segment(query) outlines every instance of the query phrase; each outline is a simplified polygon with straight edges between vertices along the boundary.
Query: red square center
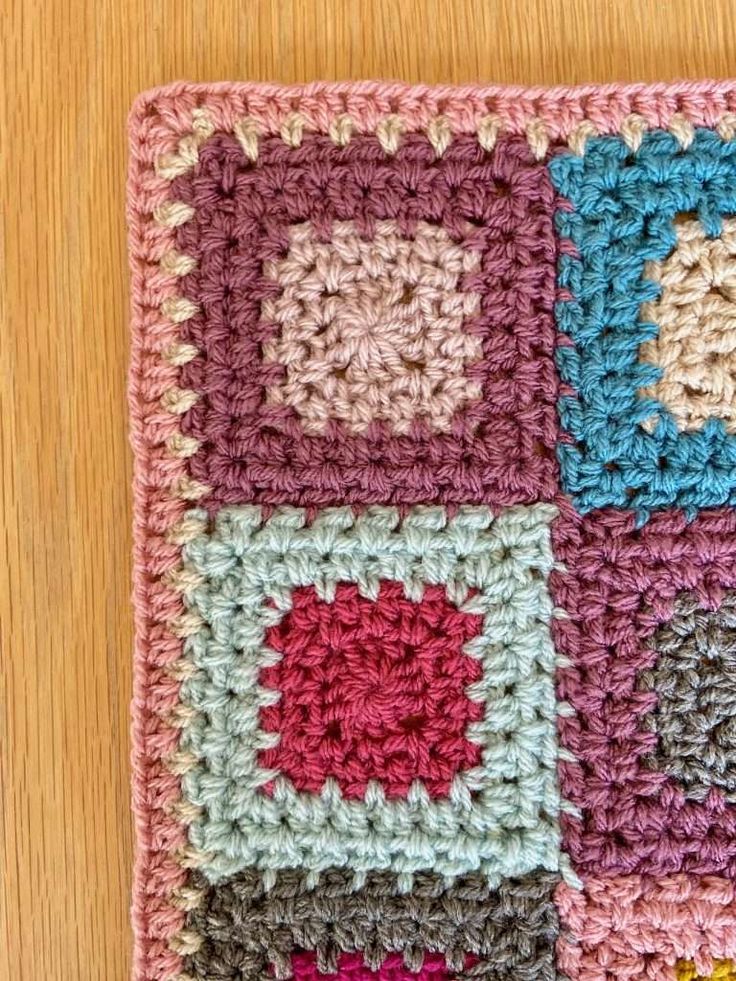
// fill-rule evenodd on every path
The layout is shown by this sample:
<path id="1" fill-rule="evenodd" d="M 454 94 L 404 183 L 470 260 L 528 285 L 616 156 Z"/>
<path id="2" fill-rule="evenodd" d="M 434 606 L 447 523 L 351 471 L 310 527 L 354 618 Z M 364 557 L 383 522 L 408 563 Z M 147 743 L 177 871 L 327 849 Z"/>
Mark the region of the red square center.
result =
<path id="1" fill-rule="evenodd" d="M 447 797 L 455 774 L 481 764 L 481 746 L 466 737 L 468 725 L 483 719 L 484 703 L 470 700 L 465 690 L 482 676 L 481 662 L 463 652 L 466 643 L 481 632 L 483 616 L 462 612 L 448 600 L 443 586 L 427 586 L 419 602 L 407 598 L 401 582 L 383 582 L 375 602 L 361 595 L 356 584 L 339 583 L 333 603 L 322 600 L 312 586 L 295 589 L 291 611 L 266 636 L 266 644 L 283 656 L 278 664 L 261 670 L 260 684 L 281 694 L 278 703 L 261 709 L 261 729 L 280 734 L 278 745 L 259 754 L 259 764 L 289 777 L 297 790 L 318 793 L 330 777 L 337 781 L 344 798 L 364 798 L 368 781 L 379 781 L 388 799 L 405 797 L 413 781 L 421 780 L 431 797 Z"/>

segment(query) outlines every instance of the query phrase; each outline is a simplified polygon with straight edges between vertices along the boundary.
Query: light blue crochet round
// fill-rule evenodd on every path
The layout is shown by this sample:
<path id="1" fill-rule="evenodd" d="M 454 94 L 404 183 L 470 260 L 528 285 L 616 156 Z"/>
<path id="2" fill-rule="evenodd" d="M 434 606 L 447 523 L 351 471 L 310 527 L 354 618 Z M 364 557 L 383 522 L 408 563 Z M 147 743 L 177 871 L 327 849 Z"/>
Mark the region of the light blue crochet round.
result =
<path id="1" fill-rule="evenodd" d="M 645 262 L 665 259 L 676 246 L 675 216 L 685 213 L 698 218 L 709 236 L 719 236 L 723 217 L 736 213 L 736 141 L 724 141 L 712 130 L 698 129 L 690 146 L 685 148 L 667 131 L 650 131 L 634 153 L 619 136 L 590 139 L 582 156 L 564 153 L 548 164 L 553 184 L 563 199 L 555 216 L 560 243 L 556 316 L 560 337 L 557 360 L 562 386 L 559 408 L 563 436 L 558 448 L 563 488 L 581 513 L 609 505 L 637 510 L 641 521 L 654 509 L 678 506 L 693 514 L 701 508 L 736 504 L 736 437 L 727 434 L 721 419 L 710 419 L 699 431 L 681 433 L 665 405 L 639 392 L 661 378 L 661 369 L 640 360 L 640 344 L 657 336 L 658 325 L 641 321 L 641 304 L 659 298 L 659 286 L 645 277 Z M 653 429 L 644 425 L 655 416 L 657 421 Z"/>
<path id="2" fill-rule="evenodd" d="M 505 508 L 495 515 L 486 507 L 461 507 L 452 515 L 443 507 L 415 507 L 402 517 L 397 509 L 377 506 L 357 513 L 348 507 L 321 509 L 310 523 L 304 509 L 278 508 L 268 518 L 259 507 L 247 506 L 220 509 L 210 528 L 184 546 L 185 603 L 200 625 L 185 641 L 185 658 L 190 668 L 180 699 L 194 714 L 182 734 L 180 748 L 192 757 L 181 783 L 183 799 L 197 812 L 188 830 L 199 868 L 212 882 L 252 866 L 265 872 L 298 867 L 314 872 L 349 866 L 353 871 L 390 870 L 404 876 L 427 868 L 449 877 L 478 871 L 494 883 L 541 868 L 556 872 L 560 866 L 559 788 L 557 778 L 557 702 L 554 689 L 555 654 L 550 631 L 553 608 L 546 582 L 554 564 L 549 530 L 558 510 L 551 504 Z M 378 781 L 370 782 L 363 799 L 347 799 L 331 778 L 319 794 L 298 790 L 286 775 L 262 767 L 259 751 L 273 746 L 279 737 L 260 728 L 260 709 L 281 697 L 261 684 L 261 670 L 281 658 L 266 642 L 267 630 L 289 612 L 294 589 L 310 585 L 329 603 L 338 583 L 354 582 L 362 595 L 375 601 L 382 581 L 402 582 L 407 598 L 419 600 L 426 585 L 444 585 L 449 600 L 466 612 L 483 616 L 482 631 L 465 645 L 464 652 L 482 663 L 482 678 L 467 689 L 468 697 L 484 706 L 484 715 L 466 733 L 483 748 L 480 765 L 456 775 L 447 797 L 432 799 L 421 781 L 415 780 L 405 798 L 388 799 Z M 194 510 L 188 518 L 207 525 L 207 512 Z"/>

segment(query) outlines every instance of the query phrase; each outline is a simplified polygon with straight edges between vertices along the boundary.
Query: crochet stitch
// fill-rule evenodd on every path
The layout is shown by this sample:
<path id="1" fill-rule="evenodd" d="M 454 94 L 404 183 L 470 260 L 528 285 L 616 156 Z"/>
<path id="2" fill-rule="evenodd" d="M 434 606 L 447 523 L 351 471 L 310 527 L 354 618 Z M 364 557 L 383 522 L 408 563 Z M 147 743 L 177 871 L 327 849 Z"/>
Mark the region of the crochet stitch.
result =
<path id="1" fill-rule="evenodd" d="M 560 420 L 571 441 L 559 444 L 562 485 L 582 511 L 608 506 L 631 507 L 646 515 L 653 509 L 676 506 L 694 509 L 736 503 L 736 440 L 723 424 L 731 416 L 726 404 L 733 379 L 729 363 L 728 298 L 704 296 L 709 275 L 715 284 L 724 272 L 708 273 L 708 262 L 728 249 L 723 216 L 736 211 L 736 142 L 724 140 L 713 130 L 697 129 L 683 143 L 669 132 L 645 133 L 634 153 L 623 138 L 611 136 L 588 141 L 584 156 L 560 155 L 550 162 L 550 177 L 567 202 L 558 212 L 557 225 L 562 244 L 558 282 L 570 294 L 558 303 L 556 316 L 562 338 L 557 353 L 561 380 L 569 387 L 560 398 Z M 678 236 L 676 219 L 693 213 L 697 233 L 715 242 L 699 259 L 705 264 L 700 283 L 672 323 L 672 265 L 690 263 L 680 243 L 694 232 L 692 222 Z M 661 316 L 664 329 L 656 342 L 658 326 L 645 318 Z M 678 339 L 684 329 L 693 337 L 687 350 Z M 680 380 L 682 395 L 674 388 Z"/>
<path id="2" fill-rule="evenodd" d="M 305 135 L 296 149 L 279 139 L 263 139 L 255 165 L 249 161 L 236 137 L 215 136 L 200 150 L 197 170 L 173 180 L 172 193 L 193 215 L 176 229 L 176 249 L 197 261 L 180 286 L 193 314 L 183 323 L 183 337 L 198 352 L 181 371 L 184 388 L 204 393 L 184 416 L 184 432 L 200 446 L 190 459 L 191 475 L 212 489 L 204 503 L 211 508 L 245 502 L 310 505 L 398 503 L 525 503 L 554 497 L 557 469 L 554 454 L 556 432 L 552 310 L 555 270 L 552 218 L 554 197 L 547 175 L 524 141 L 504 140 L 491 157 L 471 138 L 456 139 L 439 159 L 426 139 L 407 136 L 390 156 L 375 137 L 354 137 L 344 148 L 325 136 Z M 377 279 L 394 279 L 402 292 L 381 294 L 382 308 L 365 309 Z M 364 243 L 346 267 L 346 253 L 357 240 Z M 355 285 L 341 292 L 339 286 L 347 276 Z M 440 257 L 452 260 L 438 272 Z"/>
<path id="3" fill-rule="evenodd" d="M 483 707 L 466 694 L 469 686 L 482 680 L 481 663 L 464 653 L 465 644 L 482 631 L 483 617 L 462 612 L 449 601 L 442 586 L 427 586 L 418 602 L 407 597 L 402 583 L 382 581 L 375 602 L 361 595 L 357 584 L 338 582 L 332 603 L 321 600 L 312 586 L 293 591 L 293 607 L 279 625 L 268 630 L 264 644 L 282 656 L 280 663 L 261 671 L 260 681 L 266 689 L 281 693 L 279 701 L 260 710 L 263 730 L 279 734 L 278 744 L 262 753 L 262 767 L 285 773 L 298 789 L 319 792 L 331 776 L 349 798 L 365 798 L 369 780 L 379 780 L 389 798 L 405 797 L 414 779 L 420 779 L 431 797 L 448 797 L 454 772 L 481 765 L 480 745 L 464 737 L 469 723 L 483 720 Z"/>
<path id="4" fill-rule="evenodd" d="M 710 876 L 704 877 L 677 875 L 654 878 L 635 874 L 608 878 L 590 877 L 581 892 L 561 883 L 557 890 L 556 899 L 561 921 L 561 933 L 557 946 L 559 966 L 571 981 L 616 981 L 620 979 L 657 978 L 685 979 L 730 977 L 736 952 L 736 897 L 733 880 Z"/>
<path id="5" fill-rule="evenodd" d="M 323 874 L 315 887 L 303 872 L 288 870 L 278 873 L 270 889 L 264 889 L 261 877 L 251 871 L 232 876 L 223 886 L 212 887 L 198 874 L 193 880 L 206 896 L 187 920 L 189 928 L 203 938 L 202 946 L 187 960 L 186 971 L 198 981 L 214 976 L 230 981 L 244 976 L 266 977 L 269 963 L 277 978 L 289 978 L 295 950 L 308 949 L 314 953 L 308 961 L 301 960 L 293 976 L 315 964 L 322 974 L 334 974 L 348 954 L 360 953 L 360 962 L 383 978 L 388 963 L 391 981 L 401 965 L 409 969 L 404 977 L 414 978 L 423 967 L 432 978 L 488 978 L 548 981 L 555 978 L 554 947 L 559 922 L 552 896 L 558 880 L 551 873 L 536 873 L 503 882 L 497 890 L 490 889 L 486 877 L 476 874 L 459 877 L 451 885 L 432 872 L 417 873 L 409 890 L 401 888 L 397 877 L 388 872 L 371 872 L 357 885 L 351 872 L 333 869 Z"/>
<path id="6" fill-rule="evenodd" d="M 715 981 L 732 981 L 736 976 L 736 963 L 730 959 L 726 960 L 713 960 L 712 969 L 707 976 Z M 704 977 L 697 970 L 693 962 L 684 960 L 677 962 L 676 971 L 677 981 L 700 981 Z"/>
<path id="7" fill-rule="evenodd" d="M 736 801 L 736 719 L 734 715 L 734 700 L 736 693 L 736 593 L 726 593 L 717 611 L 705 611 L 699 608 L 697 598 L 687 594 L 676 601 L 673 617 L 662 626 L 652 640 L 652 646 L 658 656 L 653 669 L 641 674 L 640 688 L 657 694 L 657 708 L 643 720 L 646 726 L 657 735 L 657 743 L 651 756 L 651 768 L 670 774 L 683 789 L 689 799 L 704 800 L 714 785 L 721 788 L 724 798 L 730 802 Z"/>
<path id="8" fill-rule="evenodd" d="M 723 222 L 721 234 L 713 239 L 708 237 L 699 221 L 685 220 L 675 230 L 678 244 L 664 263 L 650 262 L 645 268 L 645 276 L 661 285 L 660 300 L 642 306 L 642 319 L 659 325 L 658 337 L 642 345 L 642 358 L 662 368 L 662 378 L 644 393 L 663 403 L 672 414 L 679 431 L 697 431 L 712 417 L 722 419 L 727 434 L 736 433 L 736 418 L 734 414 L 736 382 L 736 285 L 734 279 L 734 259 L 736 255 L 736 220 L 726 218 Z"/>
<path id="9" fill-rule="evenodd" d="M 141 96 L 132 111 L 129 208 L 133 311 L 130 399 L 135 465 L 135 601 L 134 792 L 138 845 L 133 909 L 136 981 L 701 981 L 736 980 L 736 84 L 726 82 L 543 90 L 364 83 L 286 87 L 243 83 L 168 86 Z"/>
<path id="10" fill-rule="evenodd" d="M 578 868 L 590 874 L 648 873 L 654 875 L 687 872 L 730 876 L 736 872 L 736 809 L 723 792 L 718 773 L 736 708 L 735 689 L 726 674 L 723 686 L 717 681 L 718 701 L 709 707 L 708 674 L 728 670 L 729 654 L 725 643 L 715 665 L 698 660 L 697 695 L 682 696 L 698 702 L 700 717 L 671 717 L 684 706 L 669 703 L 685 663 L 658 658 L 659 650 L 670 647 L 669 636 L 683 633 L 681 593 L 692 593 L 686 608 L 701 622 L 728 622 L 730 605 L 723 592 L 736 587 L 736 510 L 703 511 L 692 523 L 679 511 L 657 512 L 641 530 L 636 528 L 633 513 L 622 510 L 595 512 L 582 519 L 569 509 L 555 528 L 555 553 L 567 568 L 551 574 L 552 595 L 569 616 L 554 621 L 555 647 L 569 662 L 557 672 L 558 691 L 576 713 L 560 720 L 560 740 L 571 756 L 559 765 L 562 792 L 579 810 L 578 815 L 565 815 L 566 845 Z M 667 755 L 681 725 L 685 742 L 701 726 L 699 766 L 711 772 L 709 793 L 691 795 L 687 758 L 680 755 L 685 746 L 678 746 L 677 759 L 652 768 L 652 757 Z M 652 681 L 669 664 L 665 687 L 652 690 Z"/>
<path id="11" fill-rule="evenodd" d="M 180 740 L 189 761 L 182 779 L 183 798 L 200 812 L 188 831 L 199 865 L 213 880 L 248 867 L 325 869 L 334 866 L 410 873 L 430 868 L 447 876 L 482 870 L 494 884 L 499 877 L 558 867 L 554 659 L 548 626 L 552 611 L 545 581 L 553 563 L 548 535 L 555 508 L 541 505 L 505 509 L 495 518 L 487 508 L 465 507 L 449 518 L 444 508 L 415 508 L 402 519 L 396 509 L 377 506 L 357 515 L 351 508 L 321 510 L 309 524 L 302 510 L 282 508 L 265 520 L 259 507 L 224 508 L 210 525 L 205 511 L 190 512 L 190 520 L 202 522 L 203 533 L 185 545 L 183 574 L 194 585 L 183 592 L 193 623 L 183 651 L 188 672 L 179 697 L 193 715 Z M 343 729 L 353 696 L 360 700 L 361 728 L 336 754 L 334 742 L 352 735 Z M 282 651 L 297 629 L 307 644 L 314 629 L 319 647 L 314 653 Z M 352 651 L 355 610 L 344 609 L 350 601 L 363 609 L 358 656 Z M 320 626 L 305 623 L 315 609 L 315 600 L 323 604 Z M 434 643 L 426 641 L 440 604 Z M 330 711 L 330 699 L 340 700 L 340 711 Z M 294 670 L 304 672 L 305 680 L 288 678 Z M 358 690 L 341 698 L 343 686 Z M 397 684 L 408 697 L 398 701 Z"/>

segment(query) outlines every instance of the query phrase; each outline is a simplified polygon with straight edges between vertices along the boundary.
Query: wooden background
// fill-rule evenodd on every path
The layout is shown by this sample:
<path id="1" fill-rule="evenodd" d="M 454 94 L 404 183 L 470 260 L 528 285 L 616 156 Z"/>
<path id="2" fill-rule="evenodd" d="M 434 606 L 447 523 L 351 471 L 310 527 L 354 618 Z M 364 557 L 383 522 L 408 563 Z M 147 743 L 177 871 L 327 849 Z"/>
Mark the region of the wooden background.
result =
<path id="1" fill-rule="evenodd" d="M 0 899 L 0 977 L 20 981 L 120 981 L 129 971 L 128 901 L 132 843 L 128 803 L 128 707 L 131 677 L 130 552 L 130 454 L 127 442 L 125 383 L 128 341 L 124 206 L 126 111 L 136 91 L 176 78 L 297 80 L 379 77 L 431 82 L 483 80 L 532 84 L 734 75 L 735 5 L 725 0 L 343 0 L 12 0 L 3 24 L 0 208 L 3 226 L 0 293 L 0 512 L 7 560 L 0 561 L 1 694 L 0 765 L 2 860 Z"/>

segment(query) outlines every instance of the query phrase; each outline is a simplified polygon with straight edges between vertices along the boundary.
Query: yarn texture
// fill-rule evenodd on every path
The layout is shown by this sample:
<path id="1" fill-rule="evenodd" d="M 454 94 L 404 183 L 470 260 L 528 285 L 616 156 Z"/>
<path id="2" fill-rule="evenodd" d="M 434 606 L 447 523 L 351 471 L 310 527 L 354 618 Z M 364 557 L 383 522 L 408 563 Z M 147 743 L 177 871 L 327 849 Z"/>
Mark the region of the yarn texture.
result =
<path id="1" fill-rule="evenodd" d="M 185 605 L 200 627 L 188 636 L 183 657 L 189 671 L 180 697 L 197 714 L 182 733 L 181 748 L 192 760 L 181 781 L 184 800 L 201 813 L 188 830 L 200 867 L 214 879 L 251 867 L 263 869 L 349 867 L 356 871 L 389 869 L 403 874 L 432 869 L 447 876 L 482 870 L 494 885 L 504 876 L 558 867 L 559 847 L 554 656 L 549 627 L 553 609 L 545 583 L 553 562 L 548 533 L 554 506 L 505 508 L 495 519 L 489 509 L 466 506 L 450 518 L 443 507 L 414 508 L 402 519 L 396 509 L 376 506 L 358 514 L 351 508 L 321 510 L 310 524 L 302 510 L 281 508 L 265 520 L 259 507 L 226 508 L 183 549 L 184 575 L 199 584 L 184 591 Z M 189 520 L 208 522 L 207 511 L 195 511 Z"/>
<path id="2" fill-rule="evenodd" d="M 129 401 L 134 452 L 136 649 L 133 712 L 133 798 L 138 842 L 133 907 L 136 981 L 736 981 L 736 83 L 703 82 L 543 90 L 487 86 L 431 87 L 381 83 L 170 85 L 139 96 L 131 112 L 128 212 L 133 321 Z"/>

